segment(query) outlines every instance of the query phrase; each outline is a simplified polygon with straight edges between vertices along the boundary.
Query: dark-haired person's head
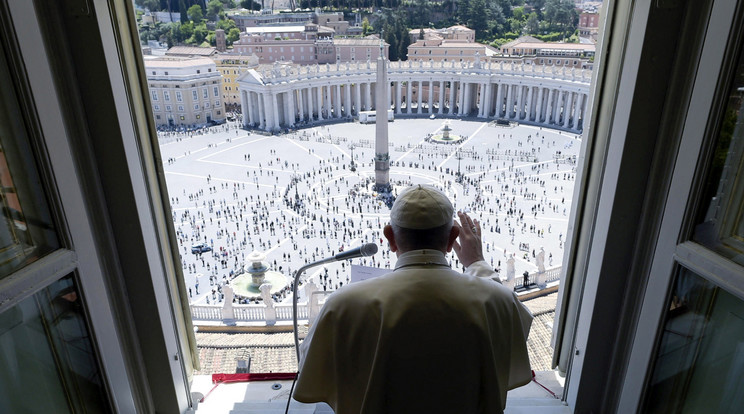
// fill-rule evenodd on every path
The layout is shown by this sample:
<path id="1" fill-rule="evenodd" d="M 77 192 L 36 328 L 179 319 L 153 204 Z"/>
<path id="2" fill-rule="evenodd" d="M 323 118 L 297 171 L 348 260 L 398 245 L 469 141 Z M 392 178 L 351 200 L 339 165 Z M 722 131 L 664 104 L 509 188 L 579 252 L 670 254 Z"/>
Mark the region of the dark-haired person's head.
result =
<path id="1" fill-rule="evenodd" d="M 394 203 L 390 215 L 390 224 L 385 227 L 383 232 L 389 243 L 392 251 L 398 254 L 413 250 L 430 249 L 449 252 L 459 233 L 459 228 L 453 225 L 453 219 L 454 209 L 447 196 L 435 187 L 426 185 L 415 185 L 404 190 L 399 194 Z"/>

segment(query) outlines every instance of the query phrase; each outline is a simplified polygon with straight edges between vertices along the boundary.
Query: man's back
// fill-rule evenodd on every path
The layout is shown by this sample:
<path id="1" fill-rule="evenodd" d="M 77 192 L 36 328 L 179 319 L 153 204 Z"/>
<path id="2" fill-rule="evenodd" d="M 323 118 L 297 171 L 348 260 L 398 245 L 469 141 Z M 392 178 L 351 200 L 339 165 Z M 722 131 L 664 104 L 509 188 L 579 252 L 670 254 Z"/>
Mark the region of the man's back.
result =
<path id="1" fill-rule="evenodd" d="M 531 318 L 509 290 L 490 280 L 462 275 L 440 264 L 408 266 L 379 278 L 349 286 L 334 294 L 325 305 L 303 346 L 303 367 L 294 397 L 301 401 L 327 401 L 338 413 L 499 413 L 505 404 L 506 389 L 529 382 L 529 364 L 524 343 Z M 515 337 L 520 346 L 513 346 Z"/>

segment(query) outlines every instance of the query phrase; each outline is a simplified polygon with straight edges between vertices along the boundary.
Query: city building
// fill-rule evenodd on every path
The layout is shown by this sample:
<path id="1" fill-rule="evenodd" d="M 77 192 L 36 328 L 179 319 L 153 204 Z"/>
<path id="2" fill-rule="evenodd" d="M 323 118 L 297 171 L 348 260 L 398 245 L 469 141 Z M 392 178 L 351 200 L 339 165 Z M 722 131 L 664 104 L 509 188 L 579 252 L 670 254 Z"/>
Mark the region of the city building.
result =
<path id="1" fill-rule="evenodd" d="M 594 13 L 582 12 L 579 16 L 579 21 L 578 28 L 580 37 L 589 38 L 596 41 L 597 39 L 599 28 L 600 17 L 599 13 Z"/>
<path id="2" fill-rule="evenodd" d="M 506 56 L 534 56 L 539 58 L 560 57 L 592 58 L 595 54 L 596 47 L 594 44 L 574 43 L 552 42 L 544 42 L 530 36 L 523 36 L 501 46 L 501 53 Z"/>
<path id="3" fill-rule="evenodd" d="M 736 412 L 741 406 L 741 321 L 744 286 L 740 229 L 742 158 L 741 108 L 725 108 L 741 96 L 742 4 L 728 0 L 702 0 L 659 7 L 659 2 L 604 2 L 614 27 L 602 34 L 603 54 L 597 65 L 586 114 L 593 120 L 581 139 L 573 204 L 571 208 L 554 329 L 554 367 L 565 380 L 564 392 L 541 399 L 507 399 L 507 410 L 561 413 Z M 147 77 L 143 70 L 131 4 L 93 0 L 84 11 L 61 2 L 5 2 L 0 59 L 2 149 L 15 184 L 3 192 L 19 199 L 24 211 L 8 211 L 7 229 L 34 235 L 22 241 L 6 230 L 4 251 L 15 245 L 25 255 L 3 263 L 0 288 L 2 408 L 8 412 L 94 412 L 194 414 L 203 395 L 191 394 L 198 357 L 172 217 L 170 196 L 164 186 L 158 142 L 152 123 Z M 453 377 L 452 381 L 478 381 L 474 378 Z M 295 161 L 318 164 L 318 158 Z M 723 181 L 714 174 L 724 168 Z M 292 381 L 282 381 L 284 393 Z M 546 408 L 548 400 L 561 405 Z"/>
<path id="4" fill-rule="evenodd" d="M 259 59 L 255 54 L 251 55 L 241 55 L 232 53 L 230 54 L 219 54 L 211 58 L 216 63 L 216 69 L 222 76 L 222 99 L 225 106 L 225 110 L 230 111 L 234 109 L 240 105 L 239 90 L 237 80 L 243 73 L 252 68 L 256 68 L 259 64 Z"/>
<path id="5" fill-rule="evenodd" d="M 165 52 L 165 56 L 180 57 L 212 57 L 218 54 L 216 47 L 183 46 L 174 46 L 170 48 Z"/>
<path id="6" fill-rule="evenodd" d="M 277 62 L 295 63 L 301 65 L 320 64 L 364 60 L 375 60 L 379 54 L 379 38 L 373 34 L 364 38 L 334 38 L 334 29 L 312 23 L 308 23 L 303 26 L 268 26 L 248 27 L 239 40 L 233 44 L 233 51 L 244 55 L 255 54 L 258 58 L 260 64 L 271 64 Z M 385 52 L 387 55 L 389 46 L 385 45 Z"/>
<path id="7" fill-rule="evenodd" d="M 225 111 L 222 99 L 222 77 L 214 61 L 208 58 L 156 57 L 146 57 L 144 63 L 155 122 L 157 126 L 195 126 L 221 122 L 225 120 Z"/>
<path id="8" fill-rule="evenodd" d="M 238 41 L 233 43 L 233 52 L 245 55 L 255 54 L 261 64 L 279 62 L 295 62 L 300 64 L 329 63 L 335 61 L 335 52 L 332 46 L 333 30 L 311 23 L 299 26 L 260 26 L 247 28 Z"/>
<path id="9" fill-rule="evenodd" d="M 474 42 L 466 42 L 455 40 L 432 39 L 430 40 L 419 40 L 409 45 L 407 51 L 407 59 L 414 62 L 418 61 L 439 62 L 474 62 L 478 59 L 489 59 L 494 56 L 498 55 L 498 51 L 490 46 Z"/>
<path id="10" fill-rule="evenodd" d="M 364 38 L 334 38 L 333 43 L 335 50 L 335 57 L 338 62 L 376 61 L 379 57 L 380 51 L 379 45 L 381 40 L 375 35 L 371 35 Z M 386 58 L 389 56 L 389 44 L 385 43 L 384 53 Z"/>
<path id="11" fill-rule="evenodd" d="M 464 42 L 475 42 L 475 30 L 474 30 L 462 25 L 456 25 L 440 29 L 428 28 L 412 29 L 409 31 L 409 35 L 411 43 L 421 40 L 445 40 Z M 421 37 L 423 30 L 423 39 Z"/>
<path id="12" fill-rule="evenodd" d="M 351 24 L 343 19 L 343 13 L 339 12 L 331 12 L 325 13 L 317 10 L 312 12 L 251 13 L 253 14 L 238 13 L 228 13 L 227 17 L 235 21 L 237 26 L 242 32 L 251 27 L 268 26 L 301 26 L 307 23 L 312 23 L 333 29 L 336 34 L 343 35 L 349 34 L 348 30 Z"/>

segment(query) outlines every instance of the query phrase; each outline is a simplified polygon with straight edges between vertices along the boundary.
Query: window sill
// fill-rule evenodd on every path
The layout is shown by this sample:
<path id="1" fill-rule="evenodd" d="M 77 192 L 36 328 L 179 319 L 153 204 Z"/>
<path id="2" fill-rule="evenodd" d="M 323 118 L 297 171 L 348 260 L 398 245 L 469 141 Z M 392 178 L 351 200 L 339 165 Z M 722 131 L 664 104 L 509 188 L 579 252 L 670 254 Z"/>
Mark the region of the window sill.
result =
<path id="1" fill-rule="evenodd" d="M 205 395 L 212 391 L 203 403 L 198 404 L 196 414 L 264 414 L 283 413 L 291 385 L 291 381 L 269 381 L 222 384 L 212 390 L 214 386 L 211 382 L 211 376 L 195 376 L 191 388 L 192 392 Z M 567 414 L 571 412 L 570 408 L 539 385 L 534 382 L 508 392 L 506 414 L 536 413 L 541 414 Z M 560 396 L 562 392 L 562 382 L 552 371 L 536 372 L 536 379 L 553 393 Z M 305 404 L 293 402 L 289 413 L 300 414 L 332 414 L 331 408 L 324 404 Z M 277 390 L 272 389 L 273 384 L 280 384 L 281 388 Z"/>

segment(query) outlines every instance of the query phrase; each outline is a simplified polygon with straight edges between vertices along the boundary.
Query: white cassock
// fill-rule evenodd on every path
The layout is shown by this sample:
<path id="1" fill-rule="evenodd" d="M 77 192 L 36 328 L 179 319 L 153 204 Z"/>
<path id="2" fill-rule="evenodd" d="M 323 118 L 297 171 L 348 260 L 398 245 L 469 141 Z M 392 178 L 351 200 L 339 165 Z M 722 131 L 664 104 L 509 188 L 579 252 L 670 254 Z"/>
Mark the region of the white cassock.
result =
<path id="1" fill-rule="evenodd" d="M 300 402 L 328 402 L 336 414 L 499 413 L 505 408 L 507 390 L 529 383 L 531 374 L 526 344 L 532 316 L 511 291 L 490 279 L 495 274 L 485 262 L 474 263 L 464 275 L 451 269 L 443 253 L 435 250 L 418 250 L 402 254 L 398 259 L 395 271 L 377 278 L 345 286 L 328 299 L 301 346 L 301 368 L 294 396 Z"/>

